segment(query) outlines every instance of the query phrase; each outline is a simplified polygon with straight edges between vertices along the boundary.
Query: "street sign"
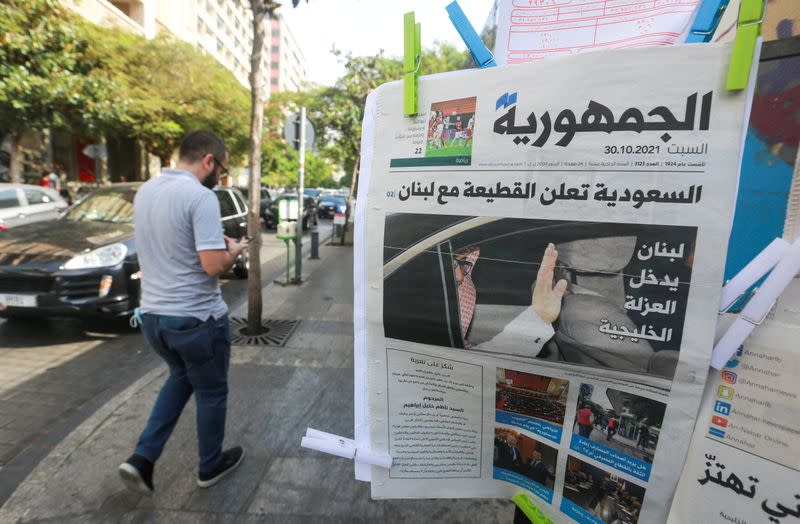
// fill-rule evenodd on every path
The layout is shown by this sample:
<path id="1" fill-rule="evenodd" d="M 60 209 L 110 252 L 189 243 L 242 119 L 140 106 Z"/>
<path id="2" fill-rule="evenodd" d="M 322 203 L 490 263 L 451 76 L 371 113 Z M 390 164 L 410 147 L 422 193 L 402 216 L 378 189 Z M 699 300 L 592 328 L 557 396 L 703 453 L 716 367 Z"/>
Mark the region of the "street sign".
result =
<path id="1" fill-rule="evenodd" d="M 297 150 L 299 149 L 300 137 L 300 120 L 301 118 L 299 113 L 294 113 L 288 119 L 284 127 L 284 138 L 291 146 Z M 305 147 L 310 150 L 313 147 L 315 139 L 315 130 L 310 120 L 306 119 L 305 132 L 305 138 L 306 142 Z"/>
<path id="2" fill-rule="evenodd" d="M 106 144 L 102 143 L 92 144 L 88 145 L 82 150 L 83 154 L 91 158 L 96 159 L 100 159 L 107 158 L 108 154 Z"/>

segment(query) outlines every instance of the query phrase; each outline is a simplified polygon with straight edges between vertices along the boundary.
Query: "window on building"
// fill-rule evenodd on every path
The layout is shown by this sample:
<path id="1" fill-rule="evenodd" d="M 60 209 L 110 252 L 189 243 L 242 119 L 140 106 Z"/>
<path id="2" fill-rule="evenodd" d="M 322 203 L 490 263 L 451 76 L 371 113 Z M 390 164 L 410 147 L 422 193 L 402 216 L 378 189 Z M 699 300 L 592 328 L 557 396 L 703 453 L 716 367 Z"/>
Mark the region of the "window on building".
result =
<path id="1" fill-rule="evenodd" d="M 217 19 L 217 29 L 220 30 L 224 29 L 224 22 L 222 18 L 218 14 Z"/>
<path id="2" fill-rule="evenodd" d="M 271 36 L 274 38 L 276 38 L 280 36 L 280 30 L 277 28 L 273 28 L 271 32 Z"/>
<path id="3" fill-rule="evenodd" d="M 224 50 L 224 45 L 222 41 L 218 38 L 216 41 L 216 48 L 218 52 L 222 52 L 223 48 Z"/>
<path id="4" fill-rule="evenodd" d="M 271 83 L 273 86 L 277 86 L 279 81 L 280 80 L 276 77 L 272 77 L 274 78 L 271 78 Z"/>

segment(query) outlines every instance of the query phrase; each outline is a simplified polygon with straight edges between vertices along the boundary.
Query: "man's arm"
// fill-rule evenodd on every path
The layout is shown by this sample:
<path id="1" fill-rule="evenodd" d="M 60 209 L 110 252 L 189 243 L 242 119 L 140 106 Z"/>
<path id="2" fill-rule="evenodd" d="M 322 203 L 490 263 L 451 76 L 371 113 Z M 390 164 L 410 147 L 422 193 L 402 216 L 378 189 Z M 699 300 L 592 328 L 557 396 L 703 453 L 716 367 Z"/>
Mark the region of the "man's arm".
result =
<path id="1" fill-rule="evenodd" d="M 215 277 L 230 271 L 234 264 L 236 259 L 248 246 L 247 242 L 239 243 L 228 237 L 224 237 L 227 249 L 207 250 L 198 251 L 202 267 L 209 276 Z"/>
<path id="2" fill-rule="evenodd" d="M 220 206 L 216 196 L 212 191 L 205 191 L 197 201 L 192 211 L 192 224 L 195 243 L 195 248 L 198 253 L 202 267 L 209 276 L 216 277 L 230 270 L 236 259 L 247 246 L 246 243 L 240 244 L 225 236 L 222 230 Z"/>
<path id="3" fill-rule="evenodd" d="M 537 356 L 541 349 L 555 335 L 551 324 L 555 321 L 560 313 L 562 298 L 568 283 L 562 279 L 553 286 L 554 271 L 558 253 L 551 242 L 545 250 L 533 289 L 531 307 L 527 308 L 506 326 L 503 331 L 490 340 L 475 347 L 475 349 L 500 353 L 506 353 L 532 357 Z"/>

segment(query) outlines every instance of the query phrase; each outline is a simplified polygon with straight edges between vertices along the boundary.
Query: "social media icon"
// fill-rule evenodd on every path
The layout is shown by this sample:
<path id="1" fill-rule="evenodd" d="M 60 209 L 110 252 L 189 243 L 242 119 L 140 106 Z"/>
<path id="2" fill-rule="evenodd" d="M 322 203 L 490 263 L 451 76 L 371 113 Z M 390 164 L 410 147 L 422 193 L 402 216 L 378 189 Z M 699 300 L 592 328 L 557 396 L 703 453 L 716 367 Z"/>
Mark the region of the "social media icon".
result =
<path id="1" fill-rule="evenodd" d="M 709 434 L 716 437 L 720 438 L 724 438 L 725 434 L 725 432 L 717 428 L 709 428 Z"/>
<path id="2" fill-rule="evenodd" d="M 736 356 L 742 356 L 743 354 L 744 348 L 743 350 L 743 345 L 740 345 L 736 352 Z"/>
<path id="3" fill-rule="evenodd" d="M 727 400 L 732 400 L 734 396 L 734 388 L 728 386 L 719 386 L 718 391 L 718 397 Z"/>
<path id="4" fill-rule="evenodd" d="M 728 419 L 724 418 L 725 417 L 717 416 L 716 415 L 711 418 L 712 424 L 722 427 L 727 427 L 728 423 Z"/>
<path id="5" fill-rule="evenodd" d="M 716 401 L 714 408 L 714 411 L 723 415 L 729 415 L 731 411 L 731 404 L 726 402 Z"/>
<path id="6" fill-rule="evenodd" d="M 725 366 L 727 368 L 734 368 L 739 365 L 739 359 L 737 358 L 731 358 Z"/>
<path id="7" fill-rule="evenodd" d="M 726 370 L 721 373 L 721 377 L 722 381 L 728 384 L 735 384 L 737 380 L 737 375 L 735 372 L 729 371 Z"/>

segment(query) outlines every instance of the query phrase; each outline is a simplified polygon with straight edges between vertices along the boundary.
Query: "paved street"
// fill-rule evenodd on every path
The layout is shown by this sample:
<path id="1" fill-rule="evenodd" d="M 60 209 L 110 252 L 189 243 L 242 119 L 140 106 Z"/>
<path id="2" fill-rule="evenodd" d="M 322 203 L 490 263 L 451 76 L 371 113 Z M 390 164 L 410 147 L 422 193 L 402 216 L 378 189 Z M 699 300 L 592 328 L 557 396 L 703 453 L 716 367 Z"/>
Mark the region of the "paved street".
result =
<path id="1" fill-rule="evenodd" d="M 0 505 L 4 502 L 41 459 L 73 429 L 109 400 L 139 378 L 160 364 L 158 357 L 148 349 L 139 333 L 127 327 L 126 322 L 88 321 L 77 319 L 45 319 L 18 321 L 0 320 L 0 449 Z M 285 244 L 271 231 L 263 235 L 262 252 L 262 278 L 265 284 L 282 275 L 285 265 Z M 246 280 L 237 280 L 227 274 L 222 281 L 223 296 L 233 310 L 246 300 Z M 330 221 L 320 221 L 319 231 L 321 243 L 330 237 L 332 226 Z M 307 253 L 311 243 L 308 232 L 303 246 Z"/>
<path id="2" fill-rule="evenodd" d="M 154 479 L 157 493 L 150 499 L 127 492 L 117 477 L 116 466 L 129 455 L 165 375 L 166 367 L 160 364 L 110 400 L 62 440 L 37 467 L 0 510 L 0 522 L 226 522 L 410 522 L 437 521 L 460 522 L 510 522 L 514 510 L 509 500 L 409 500 L 371 501 L 369 485 L 353 480 L 353 462 L 300 448 L 299 441 L 308 426 L 352 437 L 353 417 L 352 247 L 322 246 L 320 260 L 304 262 L 306 282 L 300 287 L 281 287 L 270 283 L 264 289 L 264 317 L 274 319 L 302 319 L 299 327 L 284 348 L 233 346 L 230 374 L 230 390 L 226 443 L 243 445 L 248 450 L 243 466 L 228 479 L 207 491 L 195 486 L 197 459 L 194 404 L 190 402 L 156 468 Z M 231 313 L 244 314 L 244 305 Z"/>

